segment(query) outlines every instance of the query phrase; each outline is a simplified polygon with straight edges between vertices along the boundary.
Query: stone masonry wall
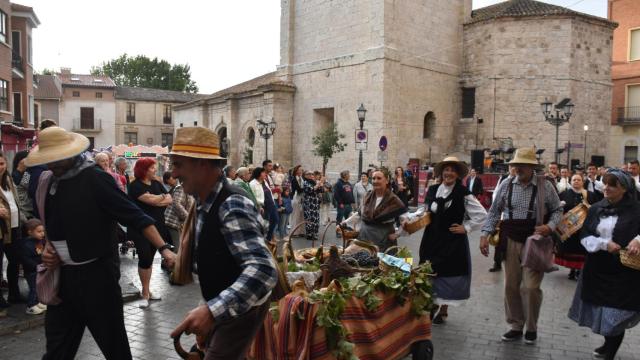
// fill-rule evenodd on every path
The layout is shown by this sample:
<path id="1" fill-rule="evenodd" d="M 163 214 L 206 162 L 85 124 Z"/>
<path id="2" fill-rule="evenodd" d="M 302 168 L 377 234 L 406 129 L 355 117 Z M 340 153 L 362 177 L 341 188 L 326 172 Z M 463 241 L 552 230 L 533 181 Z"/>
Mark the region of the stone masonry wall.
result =
<path id="1" fill-rule="evenodd" d="M 584 144 L 584 124 L 589 125 L 587 159 L 592 154 L 604 155 L 606 150 L 606 140 L 608 133 L 608 114 L 611 98 L 610 68 L 611 60 L 611 28 L 579 18 L 547 18 L 500 19 L 489 22 L 466 25 L 464 33 L 464 68 L 462 78 L 463 87 L 476 87 L 476 115 L 485 119 L 483 124 L 459 122 L 456 128 L 458 149 L 465 151 L 475 148 L 476 128 L 478 132 L 479 141 L 478 148 L 498 148 L 501 144 L 500 139 L 511 138 L 514 147 L 531 146 L 547 149 L 542 158 L 545 163 L 554 158 L 555 128 L 546 122 L 539 106 L 547 97 L 554 104 L 568 96 L 576 106 L 571 121 L 560 128 L 559 145 L 561 149 L 567 141 L 577 144 Z M 583 160 L 583 148 L 572 150 L 571 158 Z M 566 152 L 561 158 L 562 163 L 566 162 Z"/>

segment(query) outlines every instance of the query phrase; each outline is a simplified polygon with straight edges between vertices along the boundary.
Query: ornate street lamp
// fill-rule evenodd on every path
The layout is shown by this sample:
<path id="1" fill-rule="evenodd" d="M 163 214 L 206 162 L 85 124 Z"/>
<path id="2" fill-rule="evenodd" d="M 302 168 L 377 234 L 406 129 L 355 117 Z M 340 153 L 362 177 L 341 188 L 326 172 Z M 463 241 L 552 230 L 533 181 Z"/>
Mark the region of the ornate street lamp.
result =
<path id="1" fill-rule="evenodd" d="M 265 139 L 265 160 L 268 159 L 268 139 L 274 135 L 276 127 L 276 123 L 273 117 L 269 123 L 265 122 L 261 119 L 257 120 L 257 125 L 259 132 L 260 136 Z"/>
<path id="2" fill-rule="evenodd" d="M 571 98 L 565 98 L 554 106 L 551 102 L 546 99 L 545 98 L 545 102 L 541 103 L 541 109 L 546 121 L 556 127 L 555 156 L 555 161 L 559 162 L 558 143 L 559 139 L 559 127 L 568 122 L 573 112 L 574 105 L 571 103 Z M 552 114 L 552 106 L 555 107 L 555 115 Z M 563 114 L 559 113 L 562 109 Z"/>
<path id="3" fill-rule="evenodd" d="M 367 110 L 365 108 L 363 104 L 361 103 L 360 107 L 356 110 L 359 122 L 360 130 L 363 130 L 363 127 Z M 358 173 L 358 178 L 362 172 L 362 168 L 363 158 L 362 149 L 360 149 L 359 152 Z"/>

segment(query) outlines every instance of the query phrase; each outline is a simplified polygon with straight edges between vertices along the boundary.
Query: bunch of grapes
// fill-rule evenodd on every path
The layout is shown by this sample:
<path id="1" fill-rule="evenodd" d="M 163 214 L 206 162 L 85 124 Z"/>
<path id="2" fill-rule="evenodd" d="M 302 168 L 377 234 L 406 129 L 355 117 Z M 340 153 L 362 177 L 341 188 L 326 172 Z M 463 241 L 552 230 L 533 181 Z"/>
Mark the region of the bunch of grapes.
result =
<path id="1" fill-rule="evenodd" d="M 346 262 L 352 264 L 355 262 L 361 267 L 377 267 L 379 262 L 378 256 L 372 256 L 370 252 L 364 251 L 360 251 L 350 255 L 344 255 L 343 258 Z"/>

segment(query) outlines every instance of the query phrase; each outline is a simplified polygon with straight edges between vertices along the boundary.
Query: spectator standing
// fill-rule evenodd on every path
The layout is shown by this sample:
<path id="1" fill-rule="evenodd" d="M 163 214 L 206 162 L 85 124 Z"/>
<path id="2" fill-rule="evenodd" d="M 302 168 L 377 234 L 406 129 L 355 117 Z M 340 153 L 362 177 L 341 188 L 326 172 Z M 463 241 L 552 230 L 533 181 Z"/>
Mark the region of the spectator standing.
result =
<path id="1" fill-rule="evenodd" d="M 356 210 L 358 210 L 362 207 L 366 195 L 369 191 L 373 190 L 373 187 L 369 181 L 368 174 L 364 171 L 360 176 L 360 181 L 355 184 L 354 189 L 354 198 L 355 202 Z"/>
<path id="2" fill-rule="evenodd" d="M 175 247 L 175 252 L 179 251 L 180 243 L 180 235 L 189 210 L 192 204 L 192 200 L 189 196 L 185 194 L 182 186 L 176 179 L 171 176 L 171 172 L 165 172 L 162 179 L 167 178 L 165 182 L 170 186 L 169 195 L 171 195 L 172 203 L 165 209 L 165 223 L 170 236 L 172 243 Z"/>
<path id="3" fill-rule="evenodd" d="M 249 183 L 251 179 L 251 173 L 247 167 L 240 167 L 237 171 L 237 175 L 234 184 L 244 190 L 249 198 L 250 198 L 256 207 L 256 209 L 259 209 L 258 203 Z"/>
<path id="4" fill-rule="evenodd" d="M 229 184 L 233 184 L 237 176 L 236 168 L 230 165 L 226 165 L 223 169 L 223 172 L 226 178 L 226 180 Z"/>
<path id="5" fill-rule="evenodd" d="M 342 220 L 350 217 L 352 210 L 352 206 L 355 202 L 353 187 L 349 181 L 350 177 L 349 171 L 345 170 L 340 173 L 340 177 L 335 184 L 333 195 L 337 210 L 336 223 L 341 224 Z M 340 232 L 337 232 L 337 236 L 340 236 Z"/>
<path id="6" fill-rule="evenodd" d="M 287 226 L 290 214 L 293 212 L 292 201 L 289 188 L 283 188 L 280 199 L 278 208 L 279 216 L 280 216 L 278 228 L 278 234 L 281 239 L 283 239 L 288 235 Z"/>
<path id="7" fill-rule="evenodd" d="M 171 205 L 173 201 L 171 196 L 166 191 L 164 187 L 159 181 L 155 180 L 155 174 L 157 169 L 155 159 L 151 158 L 141 158 L 136 163 L 134 167 L 134 175 L 136 179 L 129 185 L 129 196 L 134 203 L 146 214 L 152 218 L 158 231 L 165 243 L 171 244 L 171 239 L 166 227 L 164 215 L 167 206 Z M 139 258 L 138 265 L 138 272 L 142 286 L 141 295 L 142 299 L 139 305 L 142 308 L 148 308 L 150 304 L 149 300 L 161 300 L 161 298 L 151 293 L 150 288 L 150 283 L 152 272 L 153 259 L 156 252 L 156 248 L 146 240 L 142 232 L 135 228 L 129 228 L 129 237 L 134 241 Z M 170 244 L 170 250 L 174 249 Z"/>

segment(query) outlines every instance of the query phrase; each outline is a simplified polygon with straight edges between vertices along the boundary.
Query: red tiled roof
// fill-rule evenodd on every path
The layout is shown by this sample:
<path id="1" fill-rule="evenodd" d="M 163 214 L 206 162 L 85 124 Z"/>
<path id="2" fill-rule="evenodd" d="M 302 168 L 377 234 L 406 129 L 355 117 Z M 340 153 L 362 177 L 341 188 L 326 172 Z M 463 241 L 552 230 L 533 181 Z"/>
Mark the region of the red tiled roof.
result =
<path id="1" fill-rule="evenodd" d="M 245 93 L 256 90 L 261 86 L 272 85 L 281 85 L 295 88 L 294 83 L 283 81 L 278 77 L 276 76 L 276 72 L 271 72 L 247 81 L 246 81 L 225 89 L 216 92 L 201 99 L 192 101 L 184 105 L 187 105 L 193 103 L 210 100 Z"/>
<path id="2" fill-rule="evenodd" d="M 54 75 L 38 75 L 38 84 L 36 90 L 35 88 L 34 94 L 36 99 L 47 99 L 60 98 L 62 93 L 61 83 L 59 79 Z"/>
<path id="3" fill-rule="evenodd" d="M 561 15 L 576 16 L 593 20 L 605 23 L 610 26 L 614 26 L 617 24 L 604 18 L 599 17 L 575 11 L 568 8 L 541 2 L 534 0 L 508 0 L 503 2 L 472 11 L 471 19 L 467 24 L 500 18 L 513 17 L 539 17 L 557 15 Z"/>
<path id="4" fill-rule="evenodd" d="M 103 88 L 115 88 L 115 84 L 112 79 L 107 76 L 79 75 L 81 74 L 62 74 L 57 74 L 57 75 L 61 82 L 63 87 L 80 87 Z"/>

